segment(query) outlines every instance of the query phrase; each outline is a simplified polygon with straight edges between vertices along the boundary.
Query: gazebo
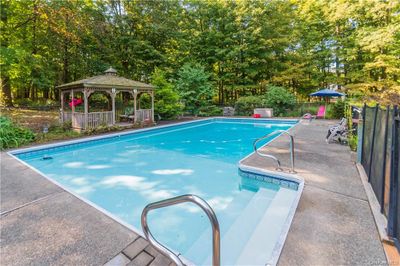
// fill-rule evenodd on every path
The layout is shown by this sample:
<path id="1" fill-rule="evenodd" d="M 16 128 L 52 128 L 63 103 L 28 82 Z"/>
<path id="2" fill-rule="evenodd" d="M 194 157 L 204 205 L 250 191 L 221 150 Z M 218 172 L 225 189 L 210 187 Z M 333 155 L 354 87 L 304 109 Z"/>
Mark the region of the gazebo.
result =
<path id="1" fill-rule="evenodd" d="M 149 123 L 154 122 L 154 86 L 118 76 L 116 70 L 110 67 L 104 74 L 87 78 L 58 86 L 57 88 L 60 89 L 61 108 L 60 117 L 61 123 L 71 121 L 73 129 L 82 130 L 96 127 L 100 125 L 115 125 L 117 120 L 116 117 L 116 97 L 118 93 L 126 92 L 130 94 L 133 99 L 132 113 L 124 115 L 134 123 Z M 111 110 L 98 112 L 100 111 L 90 112 L 90 96 L 98 92 L 102 92 L 109 96 L 109 101 L 111 104 Z M 151 98 L 151 109 L 141 109 L 138 103 L 140 96 L 147 93 Z M 76 106 L 82 104 L 84 108 L 80 111 L 76 110 Z M 75 98 L 80 94 L 82 98 Z"/>

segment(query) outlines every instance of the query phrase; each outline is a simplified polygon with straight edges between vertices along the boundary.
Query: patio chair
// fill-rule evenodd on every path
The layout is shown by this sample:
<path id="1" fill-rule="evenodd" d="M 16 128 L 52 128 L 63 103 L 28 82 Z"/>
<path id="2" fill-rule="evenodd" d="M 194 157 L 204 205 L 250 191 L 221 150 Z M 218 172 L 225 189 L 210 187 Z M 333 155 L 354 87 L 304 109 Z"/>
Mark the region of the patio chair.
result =
<path id="1" fill-rule="evenodd" d="M 325 118 L 326 110 L 325 106 L 322 105 L 321 107 L 320 105 L 317 113 L 316 118 Z"/>
<path id="2" fill-rule="evenodd" d="M 338 124 L 329 127 L 328 132 L 326 138 L 326 142 L 329 143 L 333 142 L 334 140 L 338 140 L 340 143 L 342 138 L 347 139 L 348 133 L 347 120 L 346 118 L 342 118 Z"/>
<path id="3" fill-rule="evenodd" d="M 123 115 L 119 115 L 120 118 L 122 119 L 133 120 L 134 118 L 134 112 L 133 108 L 127 107 L 126 109 L 125 107 L 124 113 Z"/>

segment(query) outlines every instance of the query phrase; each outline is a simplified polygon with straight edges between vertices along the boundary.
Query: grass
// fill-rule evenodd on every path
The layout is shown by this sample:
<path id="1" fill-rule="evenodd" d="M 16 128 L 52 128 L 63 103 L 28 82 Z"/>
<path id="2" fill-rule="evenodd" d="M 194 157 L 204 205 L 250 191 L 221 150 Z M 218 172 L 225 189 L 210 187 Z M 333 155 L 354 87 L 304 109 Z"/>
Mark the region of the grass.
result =
<path id="1" fill-rule="evenodd" d="M 42 132 L 44 126 L 48 126 L 53 125 L 58 123 L 59 119 L 59 113 L 56 111 L 43 111 L 33 110 L 14 108 L 5 108 L 0 110 L 1 116 L 9 117 L 13 122 L 19 125 L 30 129 L 34 132 Z"/>
<path id="2" fill-rule="evenodd" d="M 71 139 L 81 137 L 81 133 L 72 130 L 70 124 L 65 124 L 63 125 L 59 123 L 59 115 L 57 111 L 44 111 L 15 108 L 4 109 L 6 108 L 0 110 L 1 118 L 9 121 L 8 130 L 5 130 L 5 127 L 2 127 L 2 141 L 4 141 L 1 146 L 1 149 L 6 149 L 18 147 L 35 143 L 40 144 L 54 141 Z M 43 128 L 48 127 L 48 133 L 43 133 Z"/>

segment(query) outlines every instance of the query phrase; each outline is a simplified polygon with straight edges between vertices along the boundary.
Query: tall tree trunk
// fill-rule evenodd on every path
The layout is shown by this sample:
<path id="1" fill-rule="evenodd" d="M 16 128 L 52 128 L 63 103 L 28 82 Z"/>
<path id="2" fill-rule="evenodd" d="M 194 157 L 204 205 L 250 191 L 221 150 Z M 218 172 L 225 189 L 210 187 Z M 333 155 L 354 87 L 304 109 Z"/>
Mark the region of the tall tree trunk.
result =
<path id="1" fill-rule="evenodd" d="M 3 76 L 1 80 L 1 83 L 2 91 L 4 99 L 4 103 L 6 107 L 11 107 L 13 106 L 12 99 L 11 89 L 9 77 L 4 75 Z"/>

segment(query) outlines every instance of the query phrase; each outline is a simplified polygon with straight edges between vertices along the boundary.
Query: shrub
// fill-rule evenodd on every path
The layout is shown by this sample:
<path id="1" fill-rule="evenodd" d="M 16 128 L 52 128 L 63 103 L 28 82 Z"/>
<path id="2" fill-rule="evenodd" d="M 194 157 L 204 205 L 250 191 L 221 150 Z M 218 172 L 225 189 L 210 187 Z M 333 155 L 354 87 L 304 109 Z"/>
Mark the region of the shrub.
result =
<path id="1" fill-rule="evenodd" d="M 0 135 L 1 145 L 0 147 L 2 150 L 5 149 L 17 147 L 32 142 L 35 138 L 34 133 L 30 130 L 19 126 L 14 124 L 9 118 L 0 116 Z"/>
<path id="2" fill-rule="evenodd" d="M 236 101 L 235 108 L 235 114 L 238 115 L 249 116 L 253 114 L 255 108 L 259 108 L 264 107 L 264 103 L 262 99 L 262 98 L 255 96 L 244 96 L 246 97 L 241 97 Z"/>
<path id="3" fill-rule="evenodd" d="M 212 105 L 208 106 L 200 107 L 198 111 L 199 111 L 198 116 L 206 117 L 213 116 L 221 116 L 222 114 L 222 109 L 214 105 Z"/>
<path id="4" fill-rule="evenodd" d="M 332 118 L 340 119 L 340 118 L 344 117 L 345 111 L 345 101 L 341 100 L 338 100 L 332 107 L 331 114 Z"/>
<path id="5" fill-rule="evenodd" d="M 87 135 L 93 135 L 103 133 L 111 132 L 116 131 L 120 131 L 124 128 L 117 125 L 109 125 L 103 124 L 93 128 L 89 128 L 84 131 L 84 134 Z"/>
<path id="6" fill-rule="evenodd" d="M 286 89 L 282 87 L 273 86 L 269 86 L 267 93 L 265 95 L 265 103 L 266 107 L 271 108 L 273 108 L 274 115 L 277 116 L 284 115 L 287 109 L 293 109 L 296 103 L 296 99 L 294 95 Z"/>
<path id="7" fill-rule="evenodd" d="M 349 137 L 348 142 L 351 150 L 353 151 L 357 151 L 358 139 L 359 138 L 355 135 L 349 135 Z"/>
<path id="8" fill-rule="evenodd" d="M 210 105 L 211 102 L 214 95 L 214 91 L 209 80 L 210 74 L 205 71 L 204 67 L 198 64 L 186 64 L 178 71 L 178 78 L 176 82 L 176 86 L 185 105 L 185 110 L 192 114 L 197 115 L 200 107 Z"/>
<path id="9" fill-rule="evenodd" d="M 24 107 L 42 109 L 48 109 L 59 106 L 59 102 L 54 100 L 49 99 L 41 98 L 34 100 L 33 100 L 29 98 L 24 98 L 20 99 L 14 99 L 13 101 L 14 105 L 20 107 Z"/>
<path id="10" fill-rule="evenodd" d="M 168 82 L 163 71 L 156 69 L 152 76 L 152 84 L 156 87 L 155 92 L 155 114 L 160 115 L 161 119 L 165 120 L 169 119 L 173 119 L 181 113 L 183 106 L 179 103 L 180 98 L 178 93 L 174 89 L 172 83 Z"/>

